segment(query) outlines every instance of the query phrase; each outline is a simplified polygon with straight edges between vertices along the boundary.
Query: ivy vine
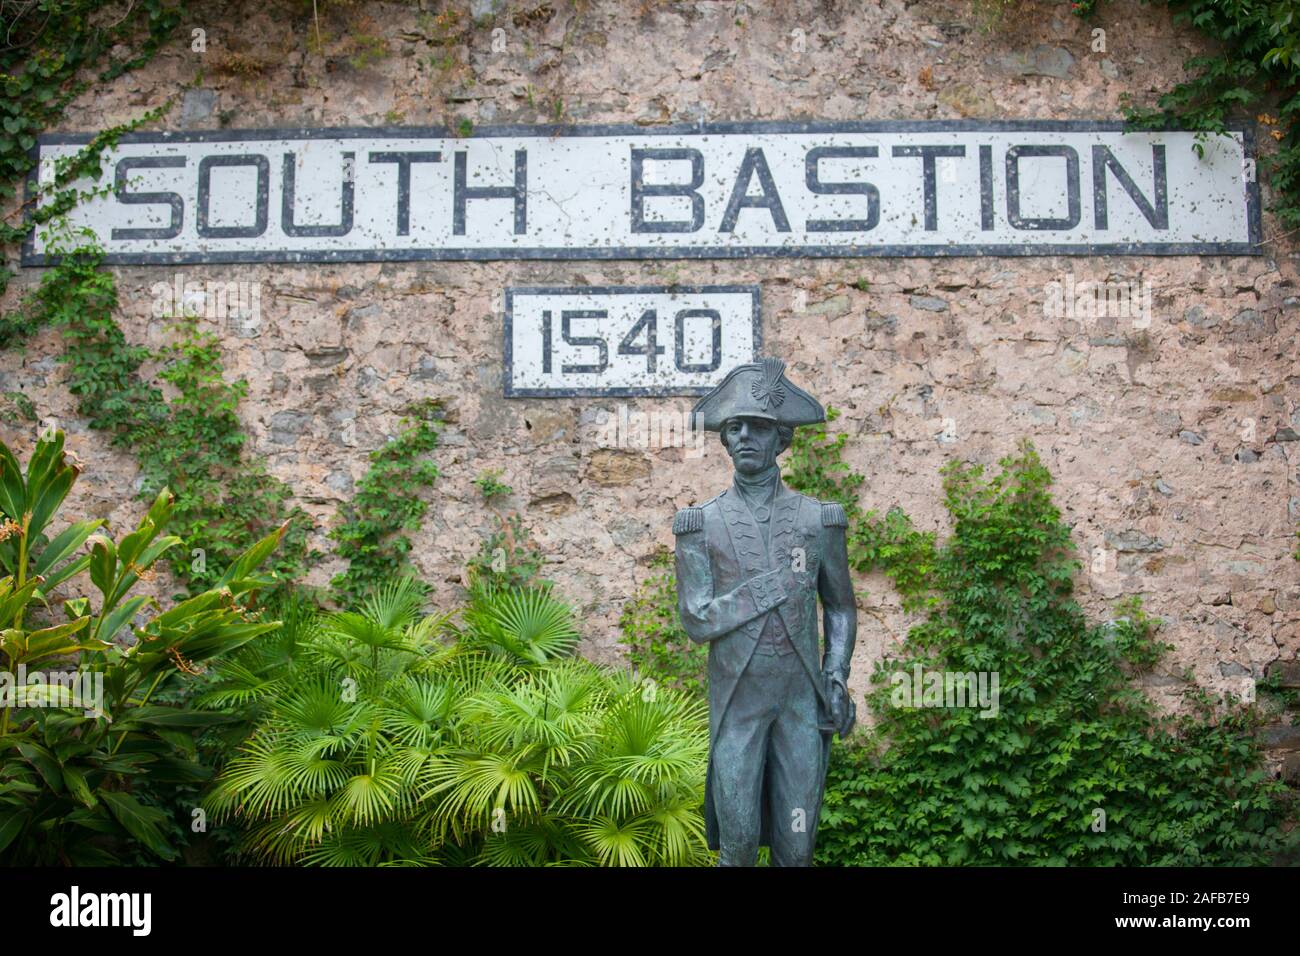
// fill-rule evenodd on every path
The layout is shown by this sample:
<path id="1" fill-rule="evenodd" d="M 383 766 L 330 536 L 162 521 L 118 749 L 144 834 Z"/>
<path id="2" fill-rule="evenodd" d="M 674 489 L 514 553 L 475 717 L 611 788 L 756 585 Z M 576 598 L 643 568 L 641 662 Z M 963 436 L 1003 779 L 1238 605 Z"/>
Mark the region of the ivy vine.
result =
<path id="1" fill-rule="evenodd" d="M 493 502 L 507 498 L 514 492 L 511 487 L 500 480 L 501 470 L 489 469 L 480 473 L 473 482 L 480 491 L 485 504 L 497 521 L 497 528 L 484 538 L 477 553 L 467 561 L 467 571 L 472 589 L 482 588 L 492 591 L 551 586 L 551 582 L 539 577 L 544 561 L 543 555 L 525 527 L 518 511 L 503 513 Z"/>
<path id="2" fill-rule="evenodd" d="M 1256 865 L 1277 862 L 1299 845 L 1300 833 L 1287 831 L 1288 787 L 1265 776 L 1256 732 L 1266 718 L 1261 710 L 1232 698 L 1216 699 L 1188 679 L 1183 688 L 1186 710 L 1170 717 L 1160 713 L 1133 680 L 1155 668 L 1171 646 L 1155 637 L 1162 623 L 1146 615 L 1137 595 L 1120 602 L 1114 620 L 1090 624 L 1073 598 L 1073 576 L 1081 564 L 1049 491 L 1051 477 L 1027 438 L 991 478 L 981 466 L 952 461 L 941 470 L 953 534 L 928 556 L 928 572 L 912 586 L 933 593 L 924 620 L 912 628 L 898 654 L 878 662 L 867 702 L 877 722 L 862 738 L 832 752 L 817 860 L 829 865 Z M 931 675 L 939 675 L 945 689 L 954 678 L 999 679 L 997 694 L 968 707 L 946 689 L 931 700 Z M 914 677 L 926 674 L 924 697 Z"/>
<path id="3" fill-rule="evenodd" d="M 407 558 L 412 542 L 403 532 L 418 530 L 429 505 L 420 495 L 440 475 L 436 464 L 425 456 L 436 447 L 443 414 L 439 399 L 423 399 L 409 405 L 401 433 L 370 454 L 368 472 L 359 484 L 354 498 L 340 510 L 340 521 L 328 534 L 336 543 L 336 553 L 349 561 L 348 569 L 331 582 L 340 603 L 349 606 L 410 569 Z"/>
<path id="4" fill-rule="evenodd" d="M 120 5 L 102 0 L 19 0 L 5 4 L 4 31 L 0 39 L 0 202 L 11 201 L 34 166 L 33 152 L 38 134 L 58 122 L 69 104 L 96 82 L 105 83 L 148 62 L 172 34 L 182 18 L 183 5 L 165 0 L 140 0 L 121 12 Z M 11 247 L 21 243 L 28 224 L 40 225 L 63 215 L 84 196 L 66 186 L 81 177 L 100 178 L 99 157 L 116 143 L 122 133 L 157 120 L 170 109 L 172 100 L 128 123 L 101 132 L 69 161 L 61 163 L 52 182 L 43 184 L 0 223 L 0 245 Z M 7 329 L 0 320 L 0 349 L 28 328 Z M 0 266 L 0 295 L 14 274 L 6 263 Z M 32 218 L 29 224 L 19 221 L 24 213 Z M 115 55 L 114 50 L 126 50 L 126 56 Z"/>
<path id="5" fill-rule="evenodd" d="M 264 463 L 244 453 L 245 437 L 236 410 L 247 389 L 246 381 L 225 382 L 217 336 L 199 331 L 194 321 L 180 317 L 175 341 L 156 352 L 128 343 L 114 316 L 119 299 L 114 274 L 102 268 L 103 251 L 95 245 L 84 244 L 73 247 L 57 246 L 58 260 L 24 302 L 23 311 L 37 325 L 48 323 L 58 330 L 65 347 L 58 360 L 68 367 L 68 388 L 77 399 L 77 413 L 86 417 L 91 427 L 108 433 L 112 444 L 134 451 L 140 465 L 139 496 L 151 500 L 165 484 L 177 497 L 169 528 L 186 543 L 171 560 L 172 569 L 193 593 L 210 587 L 240 553 L 284 522 L 290 525 L 272 560 L 274 570 L 283 578 L 293 578 L 305 569 L 310 516 L 288 504 L 290 489 L 266 471 Z M 157 379 L 176 388 L 177 397 L 169 402 L 158 385 L 140 373 L 145 362 L 158 362 Z"/>
<path id="6" fill-rule="evenodd" d="M 1185 128 L 1212 135 L 1225 132 L 1233 121 L 1254 119 L 1266 128 L 1268 138 L 1276 143 L 1276 152 L 1260 154 L 1260 168 L 1268 171 L 1275 198 L 1272 210 L 1284 228 L 1300 228 L 1300 13 L 1292 2 L 1261 2 L 1257 0 L 1164 0 L 1176 23 L 1193 28 L 1213 40 L 1216 52 L 1187 59 L 1183 65 L 1192 75 L 1157 98 L 1154 107 L 1135 103 L 1129 95 L 1122 96 L 1122 113 L 1132 129 Z M 1099 0 L 1081 0 L 1072 4 L 1074 14 L 1091 17 L 1099 8 Z"/>

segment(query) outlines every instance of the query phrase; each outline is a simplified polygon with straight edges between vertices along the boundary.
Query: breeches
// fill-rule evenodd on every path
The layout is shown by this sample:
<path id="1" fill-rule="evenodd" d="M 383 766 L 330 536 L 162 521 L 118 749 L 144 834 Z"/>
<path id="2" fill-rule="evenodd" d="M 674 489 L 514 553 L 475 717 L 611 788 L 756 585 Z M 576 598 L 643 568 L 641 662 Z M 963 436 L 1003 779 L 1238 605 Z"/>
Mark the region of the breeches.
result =
<path id="1" fill-rule="evenodd" d="M 770 829 L 771 863 L 775 866 L 811 866 L 824 779 L 823 739 L 818 727 L 818 703 L 811 679 L 795 654 L 779 656 L 755 653 L 736 685 L 714 745 L 711 784 L 719 831 L 719 866 L 756 866 L 761 831 L 762 801 L 766 790 Z"/>

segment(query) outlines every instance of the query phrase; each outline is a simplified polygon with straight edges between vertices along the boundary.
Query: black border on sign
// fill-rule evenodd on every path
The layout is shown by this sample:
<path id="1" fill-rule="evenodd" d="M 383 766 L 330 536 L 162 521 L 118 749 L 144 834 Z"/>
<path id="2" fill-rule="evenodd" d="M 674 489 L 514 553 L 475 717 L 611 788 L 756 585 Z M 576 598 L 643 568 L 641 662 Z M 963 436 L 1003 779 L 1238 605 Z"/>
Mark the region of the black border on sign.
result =
<path id="1" fill-rule="evenodd" d="M 1248 241 L 1193 243 L 1088 243 L 928 245 L 735 247 L 535 248 L 272 251 L 208 253 L 107 253 L 103 261 L 109 265 L 344 262 L 790 258 L 838 258 L 1091 255 L 1259 255 L 1263 254 L 1258 178 L 1246 184 Z M 1126 132 L 1123 121 L 1041 120 L 885 120 L 832 122 L 798 121 L 723 122 L 644 127 L 633 124 L 559 125 L 503 125 L 478 128 L 468 137 L 458 137 L 445 127 L 393 127 L 287 128 L 124 133 L 118 143 L 231 142 L 269 138 L 293 140 L 425 137 L 447 139 L 518 137 L 660 136 L 747 133 L 843 133 L 976 131 L 999 132 Z M 35 194 L 41 145 L 82 145 L 91 141 L 93 134 L 52 133 L 40 135 L 29 152 L 34 164 L 25 183 L 25 201 Z M 22 267 L 51 266 L 58 258 L 34 253 L 35 226 L 30 226 L 22 247 Z M 1253 129 L 1244 124 L 1226 127 L 1225 132 L 1242 134 L 1244 157 L 1255 158 Z"/>
<path id="2" fill-rule="evenodd" d="M 671 294 L 748 293 L 752 300 L 753 360 L 757 360 L 761 353 L 762 331 L 761 287 L 756 284 L 727 285 L 572 286 L 507 286 L 504 294 L 503 397 L 508 398 L 644 397 L 694 396 L 707 394 L 714 386 L 585 388 L 565 389 L 534 388 L 516 389 L 513 385 L 513 299 L 515 294 L 530 295 L 621 295 L 643 293 Z"/>

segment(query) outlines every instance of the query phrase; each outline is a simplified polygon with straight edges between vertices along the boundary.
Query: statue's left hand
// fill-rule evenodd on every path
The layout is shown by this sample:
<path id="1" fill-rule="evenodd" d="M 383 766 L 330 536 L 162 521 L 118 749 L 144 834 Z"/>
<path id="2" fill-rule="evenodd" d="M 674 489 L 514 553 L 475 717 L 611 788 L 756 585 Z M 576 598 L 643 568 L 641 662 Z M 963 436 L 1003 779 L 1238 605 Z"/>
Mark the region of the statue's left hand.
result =
<path id="1" fill-rule="evenodd" d="M 839 736 L 844 739 L 852 729 L 856 721 L 856 708 L 848 693 L 846 683 L 837 675 L 825 674 L 827 696 L 830 703 L 830 718 Z"/>

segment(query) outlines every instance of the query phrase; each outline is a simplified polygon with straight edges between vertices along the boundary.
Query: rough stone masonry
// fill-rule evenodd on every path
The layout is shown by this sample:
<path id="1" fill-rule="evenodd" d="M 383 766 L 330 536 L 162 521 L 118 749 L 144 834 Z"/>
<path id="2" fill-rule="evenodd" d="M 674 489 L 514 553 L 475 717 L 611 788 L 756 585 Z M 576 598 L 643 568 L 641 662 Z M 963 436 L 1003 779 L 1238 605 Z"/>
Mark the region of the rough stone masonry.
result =
<path id="1" fill-rule="evenodd" d="M 850 466 L 866 475 L 864 508 L 903 507 L 921 528 L 947 532 L 938 468 L 955 457 L 995 465 L 1027 434 L 1042 454 L 1084 563 L 1078 594 L 1089 615 L 1105 616 L 1113 599 L 1139 592 L 1177 650 L 1148 684 L 1158 696 L 1184 667 L 1210 688 L 1233 691 L 1300 648 L 1300 566 L 1291 558 L 1300 508 L 1296 244 L 1265 214 L 1262 256 L 469 262 L 115 267 L 127 340 L 156 348 L 167 339 L 151 290 L 157 282 L 240 283 L 257 293 L 262 320 L 204 319 L 222 337 L 227 374 L 251 383 L 241 410 L 252 448 L 317 520 L 316 548 L 367 467 L 366 455 L 396 432 L 402 407 L 423 396 L 447 397 L 452 417 L 436 456 L 442 472 L 412 558 L 441 601 L 457 598 L 464 564 L 496 524 L 471 479 L 496 467 L 549 561 L 545 571 L 580 610 L 589 657 L 618 662 L 617 616 L 656 552 L 672 546 L 671 518 L 698 487 L 723 486 L 730 471 L 721 446 L 706 443 L 707 478 L 683 448 L 603 447 L 602 415 L 681 413 L 690 399 L 504 399 L 501 294 L 506 286 L 759 284 L 765 345 L 842 414 Z M 319 28 L 297 3 L 206 3 L 151 64 L 81 96 L 62 130 L 91 133 L 157 106 L 202 74 L 161 128 L 580 123 L 658 124 L 737 120 L 988 119 L 1116 119 L 1122 92 L 1146 99 L 1175 83 L 1202 42 L 1155 7 L 1106 7 L 1095 25 L 1050 1 L 985 33 L 971 3 L 886 1 L 754 3 L 474 0 L 459 18 L 434 17 L 409 4 L 323 5 Z M 68 432 L 68 446 L 89 465 L 70 502 L 69 514 L 106 517 L 120 532 L 146 507 L 130 497 L 138 465 L 75 415 L 53 331 L 0 355 L 0 391 L 20 390 Z M 883 576 L 860 580 L 863 628 L 853 668 L 855 689 L 910 625 Z M 1124 285 L 1149 304 L 1149 323 L 1089 306 L 1078 290 Z M 26 455 L 36 427 L 6 417 L 0 436 Z M 2 303 L 8 309 L 41 275 L 27 269 Z M 326 561 L 311 578 L 322 585 L 342 566 Z M 1104 51 L 1095 50 L 1094 25 L 1106 30 Z M 204 30 L 205 52 L 195 52 L 192 30 Z"/>

